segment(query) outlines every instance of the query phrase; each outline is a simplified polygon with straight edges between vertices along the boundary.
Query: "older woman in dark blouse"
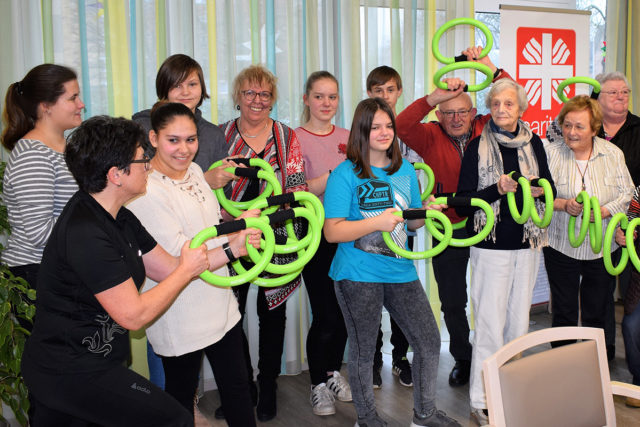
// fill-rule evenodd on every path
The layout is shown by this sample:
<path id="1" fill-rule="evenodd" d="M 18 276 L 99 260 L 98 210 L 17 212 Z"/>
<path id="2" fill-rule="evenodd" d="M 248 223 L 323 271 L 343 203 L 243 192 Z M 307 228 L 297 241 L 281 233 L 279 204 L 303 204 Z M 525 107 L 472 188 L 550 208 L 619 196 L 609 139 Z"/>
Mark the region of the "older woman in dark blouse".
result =
<path id="1" fill-rule="evenodd" d="M 523 225 L 517 224 L 509 213 L 507 202 L 507 193 L 516 191 L 516 201 L 522 205 L 522 192 L 517 192 L 517 182 L 507 175 L 514 170 L 529 178 L 540 177 L 552 180 L 542 142 L 520 118 L 527 107 L 527 98 L 523 88 L 512 80 L 504 79 L 495 82 L 488 96 L 486 105 L 491 110 L 491 119 L 485 126 L 481 135 L 470 142 L 462 163 L 457 195 L 480 198 L 491 204 L 495 217 L 495 226 L 487 238 L 470 249 L 470 259 L 473 273 L 470 288 L 475 311 L 475 327 L 470 384 L 470 393 L 472 417 L 481 425 L 488 423 L 486 412 L 486 399 L 481 373 L 483 360 L 492 354 L 504 344 L 528 332 L 529 311 L 533 288 L 538 271 L 542 246 L 548 244 L 546 231 L 535 226 L 530 219 Z M 483 212 L 474 208 L 455 208 L 460 216 L 468 216 L 467 229 L 470 234 L 475 234 L 485 225 L 487 218 Z M 537 197 L 544 193 L 541 187 L 532 187 L 532 196 Z M 541 210 L 541 203 L 537 200 L 536 207 Z"/>

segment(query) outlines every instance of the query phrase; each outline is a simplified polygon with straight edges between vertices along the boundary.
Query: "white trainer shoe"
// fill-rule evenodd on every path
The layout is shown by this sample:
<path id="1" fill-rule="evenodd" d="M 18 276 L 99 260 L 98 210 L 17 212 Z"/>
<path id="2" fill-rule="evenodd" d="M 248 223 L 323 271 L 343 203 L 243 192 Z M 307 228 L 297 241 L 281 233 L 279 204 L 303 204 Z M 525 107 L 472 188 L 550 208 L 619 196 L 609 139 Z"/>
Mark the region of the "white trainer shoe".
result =
<path id="1" fill-rule="evenodd" d="M 310 400 L 312 407 L 313 413 L 316 415 L 323 416 L 335 414 L 335 409 L 334 398 L 333 394 L 327 387 L 326 383 L 321 383 L 312 388 L 311 393 Z"/>
<path id="2" fill-rule="evenodd" d="M 352 395 L 350 386 L 346 378 L 340 375 L 339 371 L 334 371 L 333 376 L 329 378 L 326 384 L 327 388 L 332 392 L 334 397 L 341 401 L 346 402 L 352 401 Z"/>

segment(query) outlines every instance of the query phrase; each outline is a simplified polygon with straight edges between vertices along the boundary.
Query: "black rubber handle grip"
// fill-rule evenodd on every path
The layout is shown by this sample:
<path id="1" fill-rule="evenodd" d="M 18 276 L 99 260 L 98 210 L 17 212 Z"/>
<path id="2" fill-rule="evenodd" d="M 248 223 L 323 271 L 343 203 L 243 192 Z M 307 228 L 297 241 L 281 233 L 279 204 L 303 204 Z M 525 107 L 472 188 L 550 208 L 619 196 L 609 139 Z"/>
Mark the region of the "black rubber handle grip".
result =
<path id="1" fill-rule="evenodd" d="M 266 198 L 266 203 L 267 201 L 268 206 L 275 206 L 282 205 L 288 203 L 292 203 L 295 201 L 295 197 L 294 193 L 286 193 L 281 195 L 271 196 Z"/>
<path id="2" fill-rule="evenodd" d="M 450 207 L 464 207 L 471 206 L 472 197 L 466 197 L 456 196 L 454 197 L 447 197 L 447 199 L 446 204 Z"/>
<path id="3" fill-rule="evenodd" d="M 454 57 L 454 62 L 462 62 L 467 61 L 467 56 L 465 54 L 461 54 L 459 55 Z"/>
<path id="4" fill-rule="evenodd" d="M 222 223 L 215 226 L 217 230 L 217 236 L 234 233 L 238 231 L 246 229 L 246 221 L 243 219 L 238 219 L 236 220 Z"/>
<path id="5" fill-rule="evenodd" d="M 248 166 L 250 166 L 250 160 L 252 159 L 246 158 L 228 158 L 227 161 L 232 161 L 236 163 L 237 164 L 242 164 Z"/>
<path id="6" fill-rule="evenodd" d="M 454 193 L 452 192 L 437 192 L 439 193 L 435 193 L 434 196 L 435 198 L 446 197 L 453 197 L 454 195 Z"/>
<path id="7" fill-rule="evenodd" d="M 530 180 L 530 185 L 534 187 L 540 187 L 540 178 L 535 178 Z"/>
<path id="8" fill-rule="evenodd" d="M 259 170 L 258 169 L 250 168 L 241 168 L 237 167 L 239 168 L 235 168 L 234 175 L 247 178 L 258 179 L 258 174 Z"/>
<path id="9" fill-rule="evenodd" d="M 267 216 L 271 225 L 277 224 L 285 221 L 291 219 L 295 218 L 295 214 L 294 210 L 290 209 L 285 209 L 287 210 L 281 210 Z"/>
<path id="10" fill-rule="evenodd" d="M 412 210 L 406 210 L 402 212 L 402 217 L 405 219 L 411 220 L 416 219 L 425 219 L 426 214 L 426 210 L 424 209 L 414 209 Z"/>
<path id="11" fill-rule="evenodd" d="M 521 172 L 515 171 L 511 174 L 511 178 L 515 181 L 517 182 L 519 179 L 520 178 L 524 176 L 520 173 Z"/>

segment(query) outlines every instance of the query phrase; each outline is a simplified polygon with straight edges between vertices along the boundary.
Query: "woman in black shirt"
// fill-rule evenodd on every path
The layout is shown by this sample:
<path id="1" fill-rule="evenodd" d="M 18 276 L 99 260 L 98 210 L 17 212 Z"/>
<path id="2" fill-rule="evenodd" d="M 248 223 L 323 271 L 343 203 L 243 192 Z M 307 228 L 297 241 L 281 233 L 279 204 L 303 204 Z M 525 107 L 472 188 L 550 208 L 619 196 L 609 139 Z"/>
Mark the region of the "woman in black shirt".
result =
<path id="1" fill-rule="evenodd" d="M 67 204 L 53 230 L 44 252 L 40 273 L 41 284 L 36 304 L 38 316 L 23 356 L 22 372 L 31 394 L 32 411 L 29 418 L 33 426 L 87 425 L 120 426 L 193 426 L 193 417 L 179 403 L 141 376 L 126 368 L 125 364 L 130 352 L 127 330 L 137 330 L 151 322 L 171 304 L 179 292 L 196 276 L 206 269 L 215 270 L 229 261 L 221 247 L 207 251 L 205 245 L 190 250 L 186 242 L 179 258 L 174 258 L 155 242 L 136 218 L 123 204 L 144 192 L 150 165 L 140 146 L 145 137 L 141 128 L 129 120 L 99 116 L 85 121 L 70 137 L 65 154 L 66 162 L 80 189 Z M 244 242 L 248 234 L 255 245 L 259 238 L 259 231 L 244 230 L 229 238 L 231 248 L 236 257 L 247 253 Z M 144 282 L 145 274 L 159 282 L 158 286 L 141 294 L 137 291 Z"/>

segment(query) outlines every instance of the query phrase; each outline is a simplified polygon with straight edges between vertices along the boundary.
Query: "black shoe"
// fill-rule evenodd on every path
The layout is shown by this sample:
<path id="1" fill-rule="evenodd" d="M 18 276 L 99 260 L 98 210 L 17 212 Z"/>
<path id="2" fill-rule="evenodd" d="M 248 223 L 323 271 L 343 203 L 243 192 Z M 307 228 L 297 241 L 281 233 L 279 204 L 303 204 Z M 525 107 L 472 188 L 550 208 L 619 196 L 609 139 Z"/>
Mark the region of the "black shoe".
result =
<path id="1" fill-rule="evenodd" d="M 412 379 L 412 373 L 410 364 L 406 358 L 403 358 L 399 360 L 392 362 L 392 373 L 397 376 L 398 376 L 400 384 L 404 386 L 409 387 L 413 386 Z"/>
<path id="2" fill-rule="evenodd" d="M 382 367 L 382 363 L 378 364 L 374 363 L 373 370 L 373 388 L 376 389 L 380 389 L 382 385 L 381 371 Z"/>
<path id="3" fill-rule="evenodd" d="M 606 347 L 608 361 L 611 361 L 615 359 L 615 345 L 607 344 Z"/>
<path id="4" fill-rule="evenodd" d="M 224 412 L 222 406 L 220 406 L 215 410 L 214 414 L 214 418 L 220 420 L 226 419 L 225 418 Z"/>
<path id="5" fill-rule="evenodd" d="M 470 375 L 471 362 L 462 360 L 456 362 L 450 374 L 449 378 L 449 382 L 450 386 L 455 387 L 462 386 L 468 383 Z"/>
<path id="6" fill-rule="evenodd" d="M 250 393 L 252 401 L 254 407 L 257 405 L 258 395 L 257 387 L 255 383 L 256 382 L 251 381 L 253 382 L 249 383 Z M 215 410 L 214 414 L 214 418 L 220 420 L 225 419 L 224 411 L 222 406 L 220 406 Z"/>
<path id="7" fill-rule="evenodd" d="M 276 417 L 277 413 L 276 398 L 276 392 L 277 386 L 275 381 L 267 381 L 265 382 L 260 382 L 260 390 L 256 413 L 257 419 L 262 422 L 266 422 Z"/>

